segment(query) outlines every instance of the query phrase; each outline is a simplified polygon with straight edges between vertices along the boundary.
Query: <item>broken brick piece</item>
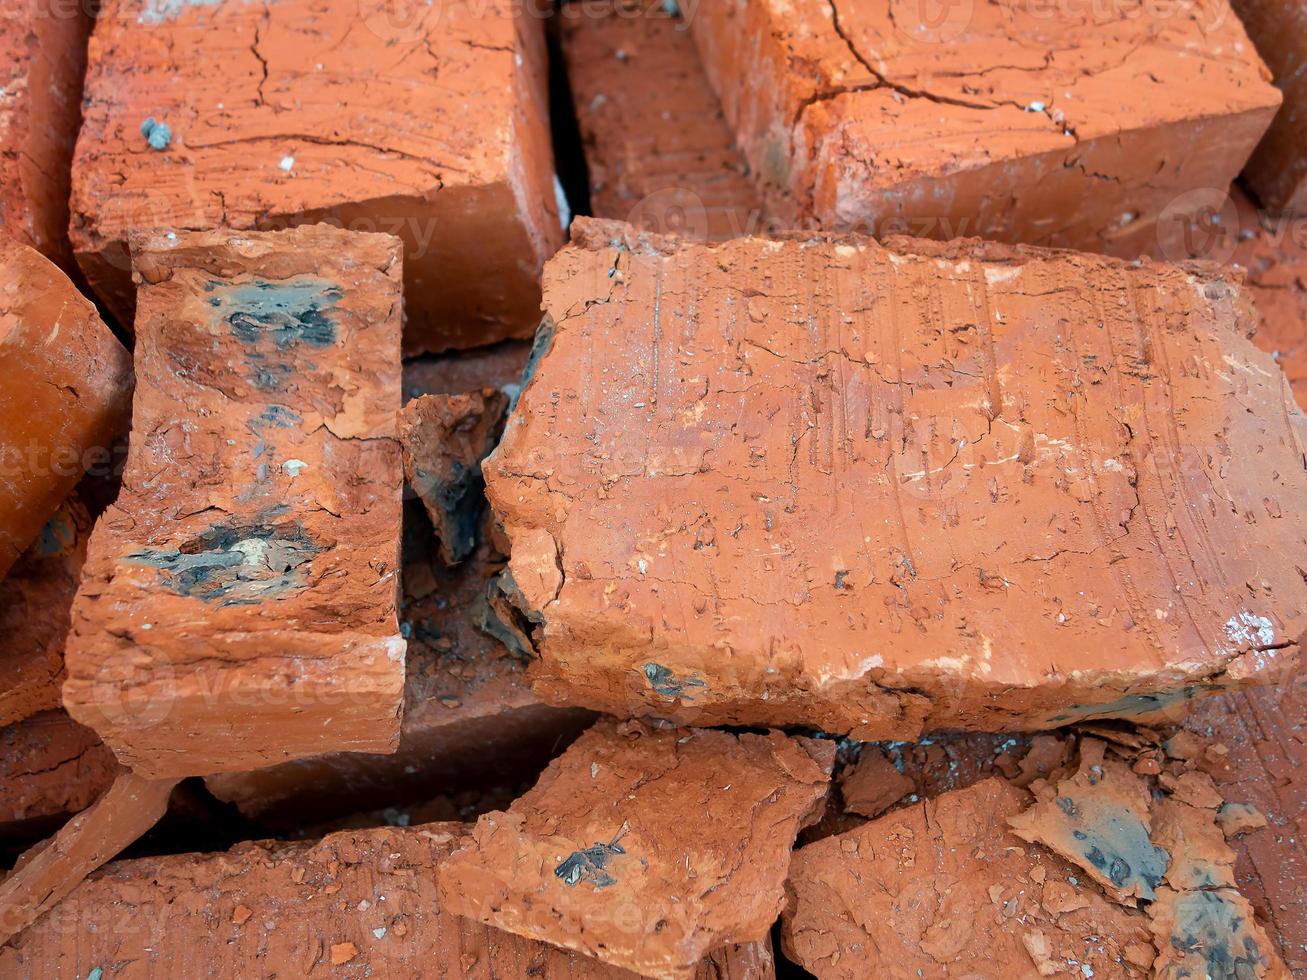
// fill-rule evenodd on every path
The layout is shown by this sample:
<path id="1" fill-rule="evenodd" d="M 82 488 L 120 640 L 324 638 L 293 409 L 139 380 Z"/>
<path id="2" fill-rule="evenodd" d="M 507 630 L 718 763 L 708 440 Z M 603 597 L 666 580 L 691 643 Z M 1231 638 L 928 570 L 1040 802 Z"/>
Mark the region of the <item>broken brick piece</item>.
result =
<path id="1" fill-rule="evenodd" d="M 583 956 L 472 923 L 447 911 L 437 896 L 436 875 L 465 827 L 459 824 L 433 824 L 406 829 L 383 828 L 335 833 L 314 843 L 244 842 L 226 853 L 174 855 L 116 862 L 74 889 L 57 908 L 0 950 L 0 974 L 20 976 L 88 976 L 108 964 L 127 963 L 149 975 L 198 974 L 296 976 L 330 971 L 330 963 L 348 964 L 347 976 L 412 977 L 458 980 L 469 976 L 558 978 L 562 980 L 637 980 L 636 976 Z M 765 938 L 756 944 L 717 951 L 696 973 L 697 980 L 774 980 L 771 946 Z"/>
<path id="2" fill-rule="evenodd" d="M 876 817 L 915 789 L 915 783 L 910 777 L 900 771 L 879 749 L 872 746 L 864 746 L 858 761 L 841 775 L 840 788 L 845 810 L 867 817 Z"/>
<path id="3" fill-rule="evenodd" d="M 485 500 L 481 463 L 498 442 L 509 400 L 503 392 L 490 387 L 476 391 L 450 395 L 440 394 L 423 395 L 406 403 L 399 416 L 399 433 L 406 479 L 423 503 L 440 543 L 440 555 L 447 564 L 459 563 L 475 549 Z"/>
<path id="4" fill-rule="evenodd" d="M 66 270 L 74 268 L 68 238 L 70 172 L 77 132 L 88 37 L 92 21 L 90 5 L 49 0 L 11 0 L 0 8 L 0 155 L 0 232 L 36 249 Z"/>
<path id="5" fill-rule="evenodd" d="M 393 751 L 398 735 L 406 649 L 396 619 L 402 485 L 395 419 L 400 399 L 400 247 L 393 237 L 306 226 L 280 232 L 159 234 L 137 241 L 134 256 L 140 280 L 135 354 L 137 379 L 132 438 L 121 493 L 95 527 L 66 645 L 65 703 L 72 716 L 96 729 L 123 762 L 149 778 L 239 770 L 333 750 Z"/>
<path id="6" fill-rule="evenodd" d="M 5 639 L 0 655 L 0 728 L 36 713 L 61 707 L 61 687 L 63 679 L 63 648 L 70 621 L 70 609 L 81 575 L 91 523 L 90 513 L 75 493 L 50 517 L 40 535 L 0 583 L 0 633 Z"/>
<path id="7" fill-rule="evenodd" d="M 943 239 L 965 236 L 1136 254 L 1173 218 L 1201 205 L 1180 196 L 1201 188 L 1226 187 L 1243 166 L 1280 104 L 1280 94 L 1225 0 L 1151 8 L 1040 7 L 1016 0 L 954 4 L 937 16 L 900 0 L 705 0 L 690 21 L 703 64 L 767 197 L 769 211 L 788 225 L 885 234 L 896 231 Z"/>
<path id="8" fill-rule="evenodd" d="M 793 842 L 802 824 L 815 817 L 825 793 L 835 750 L 831 742 L 704 730 L 660 730 L 605 720 L 580 737 L 508 811 L 483 815 L 438 873 L 442 904 L 451 911 L 517 934 L 592 955 L 611 965 L 656 978 L 689 977 L 705 953 L 726 944 L 763 939 L 782 906 L 782 885 Z"/>
<path id="9" fill-rule="evenodd" d="M 574 242 L 546 270 L 546 350 L 485 467 L 489 499 L 511 542 L 510 570 L 537 654 L 533 681 L 546 700 L 631 716 L 652 714 L 694 724 L 806 725 L 863 739 L 914 739 L 929 729 L 1044 729 L 1097 718 L 1140 717 L 1223 687 L 1271 682 L 1294 673 L 1307 620 L 1307 586 L 1290 558 L 1307 537 L 1307 477 L 1299 457 L 1307 419 L 1293 407 L 1274 361 L 1245 340 L 1250 311 L 1237 279 L 1213 270 L 987 244 L 833 238 L 692 243 L 636 234 L 616 223 L 577 219 Z"/>
<path id="10" fill-rule="evenodd" d="M 1024 805 L 1025 793 L 997 778 L 888 814 L 857 829 L 800 848 L 793 856 L 787 888 L 789 900 L 782 921 L 782 946 L 787 956 L 824 980 L 882 977 L 1002 976 L 1021 977 L 1067 973 L 1067 963 L 1085 964 L 1084 976 L 1145 977 L 1154 952 L 1144 916 L 1107 901 L 1093 886 L 1076 878 L 1077 869 L 1039 847 L 1022 846 L 1005 827 L 1005 818 L 1016 815 Z"/>
<path id="11" fill-rule="evenodd" d="M 177 780 L 150 780 L 128 771 L 118 776 L 103 797 L 60 829 L 52 838 L 24 854 L 13 870 L 0 884 L 0 946 L 52 908 L 90 873 L 133 843 L 156 823 L 166 810 L 169 796 Z"/>
<path id="12" fill-rule="evenodd" d="M 62 709 L 39 713 L 0 729 L 0 841 L 26 841 L 46 835 L 57 828 L 64 819 L 89 807 L 110 785 L 121 770 L 110 749 L 89 729 L 73 721 Z"/>
<path id="13" fill-rule="evenodd" d="M 30 247 L 0 237 L 0 376 L 5 380 L 0 387 L 0 576 L 4 575 L 42 529 L 88 468 L 109 462 L 111 442 L 127 428 L 132 386 L 132 359 L 98 316 L 95 308 L 51 261 Z"/>
<path id="14" fill-rule="evenodd" d="M 646 230 L 711 239 L 725 239 L 757 231 L 761 213 L 761 198 L 703 70 L 686 20 L 657 4 L 633 4 L 628 0 L 604 0 L 600 2 L 560 7 L 561 43 L 583 145 L 590 186 L 591 215 L 627 221 Z"/>
<path id="15" fill-rule="evenodd" d="M 1275 83 L 1283 91 L 1283 105 L 1246 166 L 1245 177 L 1264 205 L 1271 208 L 1307 212 L 1307 97 L 1307 8 L 1294 0 L 1230 0 L 1260 55 L 1269 67 Z"/>
<path id="16" fill-rule="evenodd" d="M 289 828 L 330 815 L 356 811 L 363 800 L 372 808 L 400 806 L 463 787 L 518 785 L 535 778 L 557 751 L 594 720 L 590 711 L 547 706 L 529 689 L 524 663 L 474 626 L 490 579 L 503 565 L 484 543 L 462 564 L 450 569 L 436 558 L 425 520 L 412 502 L 405 518 L 402 619 L 408 632 L 407 671 L 399 746 L 393 754 L 383 756 L 345 752 L 297 760 L 253 772 L 220 774 L 206 780 L 210 791 L 268 827 Z"/>
<path id="17" fill-rule="evenodd" d="M 1247 900 L 1231 887 L 1179 891 L 1163 886 L 1150 910 L 1158 956 L 1154 964 L 1154 976 L 1159 980 L 1187 980 L 1194 977 L 1244 977 L 1269 980 L 1290 980 L 1290 974 L 1275 954 L 1269 938 L 1254 918 L 1252 909 Z"/>
<path id="18" fill-rule="evenodd" d="M 472 346 L 511 337 L 529 337 L 538 323 L 540 264 L 561 242 L 545 91 L 546 54 L 541 19 L 503 0 L 487 3 L 447 0 L 399 11 L 383 0 L 337 9 L 313 0 L 262 5 L 110 1 L 101 5 L 91 42 L 84 120 L 74 162 L 71 236 L 76 256 L 92 288 L 121 322 L 131 323 L 132 292 L 126 248 L 130 232 L 149 229 L 266 228 L 325 221 L 353 230 L 391 233 L 405 242 L 405 352 Z"/>

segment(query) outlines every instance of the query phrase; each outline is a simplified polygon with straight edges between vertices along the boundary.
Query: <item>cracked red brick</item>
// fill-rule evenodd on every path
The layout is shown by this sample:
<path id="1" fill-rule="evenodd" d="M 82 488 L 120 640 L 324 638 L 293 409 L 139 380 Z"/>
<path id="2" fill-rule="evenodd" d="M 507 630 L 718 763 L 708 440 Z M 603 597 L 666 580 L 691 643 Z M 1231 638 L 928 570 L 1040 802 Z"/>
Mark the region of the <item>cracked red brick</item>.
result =
<path id="1" fill-rule="evenodd" d="M 159 234 L 138 240 L 134 254 L 140 280 L 135 355 L 138 380 L 130 451 L 119 497 L 96 524 L 66 646 L 65 704 L 74 717 L 96 729 L 123 762 L 144 776 L 161 777 L 243 770 L 334 750 L 393 752 L 399 733 L 405 646 L 396 618 L 402 483 L 395 419 L 400 402 L 400 243 L 393 238 L 309 225 L 281 232 Z"/>
<path id="2" fill-rule="evenodd" d="M 518 4 L 461 0 L 398 9 L 381 0 L 335 8 L 308 0 L 239 4 L 194 3 L 187 0 L 110 0 L 100 7 L 91 44 L 84 120 L 74 162 L 71 236 L 77 259 L 92 287 L 121 322 L 131 323 L 132 293 L 126 250 L 128 234 L 139 229 L 267 228 L 323 220 L 354 230 L 392 233 L 405 240 L 406 352 L 471 346 L 531 334 L 538 322 L 540 263 L 561 244 L 545 89 L 545 54 L 541 20 Z"/>
<path id="3" fill-rule="evenodd" d="M 121 770 L 109 748 L 89 729 L 73 721 L 63 710 L 50 710 L 0 728 L 0 841 L 30 841 L 53 831 L 66 818 L 87 808 L 108 788 Z"/>

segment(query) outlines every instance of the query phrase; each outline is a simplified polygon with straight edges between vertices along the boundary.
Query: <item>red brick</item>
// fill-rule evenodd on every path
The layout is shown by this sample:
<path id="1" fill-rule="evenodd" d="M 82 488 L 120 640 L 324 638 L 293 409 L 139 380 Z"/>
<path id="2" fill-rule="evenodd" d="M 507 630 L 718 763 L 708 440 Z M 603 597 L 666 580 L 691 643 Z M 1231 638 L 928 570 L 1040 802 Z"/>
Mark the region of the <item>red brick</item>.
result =
<path id="1" fill-rule="evenodd" d="M 436 559 L 429 530 L 418 514 L 416 530 L 406 525 L 401 616 L 409 632 L 404 707 L 399 745 L 394 755 L 380 756 L 349 752 L 295 761 L 258 771 L 211 776 L 206 782 L 213 793 L 265 825 L 288 828 L 366 807 L 377 808 L 407 805 L 438 793 L 470 787 L 520 784 L 535 777 L 555 753 L 594 718 L 588 711 L 545 706 L 528 688 L 524 663 L 474 625 L 481 614 L 488 581 L 504 564 L 484 543 L 460 566 L 450 569 Z"/>
<path id="2" fill-rule="evenodd" d="M 448 912 L 436 893 L 435 877 L 465 827 L 458 824 L 432 824 L 408 829 L 383 828 L 336 833 L 314 843 L 256 842 L 241 844 L 228 853 L 180 855 L 118 862 L 79 886 L 55 910 L 0 951 L 0 973 L 28 976 L 86 976 L 95 969 L 126 962 L 146 976 L 215 975 L 424 977 L 452 980 L 475 976 L 569 980 L 637 980 L 635 974 L 610 968 L 593 959 L 474 924 Z M 698 980 L 773 980 L 771 945 L 765 941 L 718 951 L 699 968 Z"/>
<path id="3" fill-rule="evenodd" d="M 74 495 L 50 518 L 38 539 L 0 584 L 0 635 L 6 638 L 0 657 L 0 728 L 39 712 L 60 707 L 63 676 L 63 648 L 69 625 L 70 607 L 79 583 L 92 519 L 84 504 Z"/>
<path id="4" fill-rule="evenodd" d="M 579 738 L 508 811 L 485 814 L 439 870 L 441 904 L 460 915 L 524 936 L 598 957 L 610 965 L 658 978 L 690 977 L 704 955 L 723 944 L 762 941 L 782 907 L 781 889 L 796 832 L 819 813 L 834 756 L 833 743 L 789 738 L 779 733 L 738 735 L 706 730 L 654 730 L 635 723 L 601 722 Z"/>
<path id="5" fill-rule="evenodd" d="M 533 345 L 527 341 L 507 341 L 494 345 L 463 351 L 449 352 L 441 356 L 408 359 L 403 364 L 404 393 L 406 399 L 432 393 L 455 394 L 487 387 L 501 388 L 512 394 L 520 382 Z"/>
<path id="6" fill-rule="evenodd" d="M 1296 671 L 1307 614 L 1307 586 L 1290 558 L 1304 537 L 1303 419 L 1271 358 L 1246 341 L 1252 314 L 1237 280 L 1217 271 L 995 245 L 859 238 L 691 243 L 636 236 L 614 223 L 584 221 L 545 274 L 552 340 L 486 468 L 488 496 L 512 543 L 511 570 L 538 654 L 533 681 L 548 701 L 700 724 L 806 725 L 859 738 L 916 739 L 923 731 L 1041 729 L 1099 717 L 1139 717 L 1214 689 L 1275 681 Z"/>
<path id="7" fill-rule="evenodd" d="M 68 239 L 70 171 L 80 116 L 79 111 L 91 19 L 90 4 L 57 0 L 12 0 L 0 10 L 0 87 L 0 231 L 35 248 L 68 271 L 74 265 Z"/>
<path id="8" fill-rule="evenodd" d="M 784 954 L 822 978 L 985 976 L 1026 977 L 1045 975 L 1042 963 L 1056 963 L 1059 974 L 1104 977 L 1146 977 L 1154 953 L 1145 917 L 1108 901 L 1072 866 L 1042 848 L 1025 846 L 1005 827 L 1005 819 L 1022 811 L 1027 795 L 1000 780 L 991 779 L 883 817 L 854 830 L 801 848 L 793 857 L 787 889 L 789 902 L 781 924 Z"/>
<path id="9" fill-rule="evenodd" d="M 605 1 L 560 7 L 562 49 L 584 148 L 590 186 L 590 213 L 597 217 L 624 220 L 647 230 L 719 240 L 759 231 L 761 198 L 701 65 L 687 23 L 657 4 Z"/>
<path id="10" fill-rule="evenodd" d="M 1272 208 L 1307 212 L 1307 8 L 1294 0 L 1231 0 L 1258 52 L 1270 68 L 1276 84 L 1283 92 L 1283 105 L 1248 163 L 1245 176 L 1265 206 Z"/>
<path id="11" fill-rule="evenodd" d="M 112 440 L 126 429 L 130 405 L 131 359 L 88 302 L 57 267 L 33 249 L 0 236 L 0 374 L 5 380 L 0 389 L 0 577 L 37 537 L 45 523 L 67 497 L 88 467 L 106 463 Z"/>
<path id="12" fill-rule="evenodd" d="M 1148 7 L 1033 5 L 1019 0 L 951 4 L 935 18 L 923 7 L 891 0 L 704 0 L 690 21 L 703 62 L 765 192 L 770 213 L 786 225 L 882 233 L 898 230 L 939 239 L 971 235 L 1005 241 L 1110 251 L 1131 256 L 1152 242 L 1162 211 L 1185 207 L 1176 197 L 1195 188 L 1228 186 L 1269 124 L 1281 97 L 1226 2 Z"/>
<path id="13" fill-rule="evenodd" d="M 101 8 L 91 42 L 84 122 L 75 159 L 71 233 L 77 258 L 92 286 L 116 316 L 129 323 L 132 298 L 124 245 L 131 230 L 153 228 L 262 228 L 324 220 L 357 230 L 395 233 L 405 240 L 406 351 L 437 350 L 529 336 L 538 322 L 540 264 L 561 242 L 547 119 L 544 42 L 540 19 L 504 0 L 485 3 L 458 0 L 399 8 L 380 0 L 340 8 L 320 0 L 295 0 L 268 5 L 108 1 Z M 151 149 L 140 127 L 149 117 L 170 127 L 171 142 L 162 150 Z"/>
<path id="14" fill-rule="evenodd" d="M 62 710 L 40 713 L 0 729 L 0 839 L 7 841 L 33 839 L 53 830 L 67 817 L 88 807 L 106 790 L 121 770 L 112 753 L 91 730 L 76 723 Z"/>
<path id="15" fill-rule="evenodd" d="M 400 243 L 392 237 L 310 226 L 272 233 L 209 232 L 141 238 L 133 253 L 141 286 L 136 327 L 136 389 L 131 446 L 119 497 L 96 525 L 67 643 L 64 700 L 72 716 L 96 729 L 125 764 L 149 777 L 238 771 L 332 750 L 393 752 L 398 737 L 405 650 L 396 619 L 402 487 L 394 417 L 400 403 Z"/>

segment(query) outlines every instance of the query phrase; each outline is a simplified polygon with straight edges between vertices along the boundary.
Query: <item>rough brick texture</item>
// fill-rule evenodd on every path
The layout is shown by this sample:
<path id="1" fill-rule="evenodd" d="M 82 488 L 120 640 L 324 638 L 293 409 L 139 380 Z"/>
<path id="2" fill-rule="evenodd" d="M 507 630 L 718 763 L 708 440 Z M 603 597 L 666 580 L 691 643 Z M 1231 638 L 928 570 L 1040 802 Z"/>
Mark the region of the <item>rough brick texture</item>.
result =
<path id="1" fill-rule="evenodd" d="M 646 230 L 719 240 L 760 231 L 761 197 L 701 65 L 686 21 L 655 4 L 613 0 L 601 4 L 565 5 L 560 10 L 562 49 L 584 148 L 590 187 L 590 213 L 597 217 L 624 220 Z"/>
<path id="2" fill-rule="evenodd" d="M 62 709 L 40 713 L 0 729 L 0 840 L 6 841 L 35 839 L 49 832 L 70 815 L 82 811 L 106 790 L 120 770 L 112 753 L 90 729 L 76 723 Z"/>
<path id="3" fill-rule="evenodd" d="M 995 245 L 855 238 L 686 244 L 632 235 L 618 224 L 579 221 L 572 245 L 546 269 L 546 305 L 554 326 L 550 344 L 485 469 L 489 498 L 511 541 L 511 571 L 538 654 L 534 681 L 550 701 L 698 723 L 802 724 L 861 738 L 913 738 L 930 729 L 1029 730 L 1098 717 L 1138 717 L 1220 687 L 1273 682 L 1296 671 L 1307 612 L 1307 587 L 1292 559 L 1304 537 L 1303 417 L 1274 361 L 1245 340 L 1252 316 L 1242 289 L 1217 271 Z"/>
<path id="4" fill-rule="evenodd" d="M 54 264 L 31 248 L 0 236 L 0 376 L 5 380 L 0 389 L 0 577 L 6 573 L 21 553 L 35 540 L 48 519 L 65 499 L 88 467 L 107 463 L 112 440 L 126 429 L 131 397 L 132 359 L 102 321 L 96 311 Z"/>
<path id="5" fill-rule="evenodd" d="M 1307 7 L 1294 0 L 1231 0 L 1257 50 L 1271 70 L 1275 83 L 1283 91 L 1283 105 L 1248 163 L 1244 174 L 1265 207 L 1307 212 Z"/>
<path id="6" fill-rule="evenodd" d="M 136 390 L 130 451 L 118 499 L 96 525 L 66 647 L 65 703 L 74 717 L 96 729 L 122 760 L 144 776 L 199 774 L 247 769 L 332 750 L 393 751 L 398 735 L 406 649 L 396 619 L 402 485 L 394 416 L 400 404 L 400 245 L 393 237 L 308 226 L 281 232 L 163 234 L 138 240 L 134 255 L 141 286 L 136 327 Z"/>
<path id="7" fill-rule="evenodd" d="M 1113 904 L 1084 879 L 1077 868 L 1038 847 L 1025 846 L 1005 828 L 1005 818 L 1018 814 L 1025 804 L 1026 794 L 1000 780 L 992 779 L 894 813 L 849 832 L 803 847 L 794 854 L 787 888 L 789 903 L 783 919 L 782 943 L 786 955 L 825 980 L 889 977 L 1045 976 L 1148 977 L 1154 953 L 1147 921 L 1138 913 Z"/>
<path id="8" fill-rule="evenodd" d="M 502 568 L 504 562 L 484 544 L 454 570 L 437 560 L 429 526 L 412 503 L 406 516 L 401 617 L 408 631 L 407 674 L 399 748 L 394 754 L 382 756 L 348 752 L 290 762 L 261 771 L 213 776 L 206 782 L 213 793 L 266 825 L 291 827 L 358 810 L 361 803 L 373 808 L 404 805 L 466 787 L 517 785 L 536 776 L 558 749 L 594 719 L 590 712 L 546 706 L 529 690 L 524 664 L 474 625 L 483 612 L 488 579 Z"/>
<path id="9" fill-rule="evenodd" d="M 540 266 L 562 240 L 554 195 L 541 20 L 519 5 L 452 0 L 396 6 L 376 0 L 342 8 L 325 0 L 293 0 L 265 5 L 111 0 L 103 5 L 91 40 L 85 115 L 75 160 L 71 234 L 78 261 L 95 291 L 117 316 L 130 323 L 131 289 L 125 243 L 131 230 L 155 228 L 263 228 L 323 219 L 356 230 L 394 233 L 405 240 L 406 351 L 468 346 L 531 333 L 538 322 Z M 170 127 L 168 144 L 153 150 L 141 128 L 147 118 Z"/>
<path id="10" fill-rule="evenodd" d="M 514 933 L 592 955 L 609 964 L 656 978 L 689 978 L 703 955 L 724 944 L 762 940 L 781 909 L 782 886 L 796 832 L 819 813 L 834 758 L 833 743 L 789 738 L 779 733 L 737 735 L 708 730 L 653 730 L 638 724 L 603 721 L 578 739 L 508 811 L 485 814 L 439 871 L 440 900 L 451 911 Z"/>
<path id="11" fill-rule="evenodd" d="M 0 9 L 0 132 L 0 232 L 37 249 L 67 270 L 74 266 L 68 240 L 70 172 L 79 119 L 91 5 L 63 0 L 11 0 Z"/>
<path id="12" fill-rule="evenodd" d="M 899 0 L 703 0 L 690 21 L 704 64 L 767 196 L 769 211 L 785 224 L 879 233 L 902 232 L 944 239 L 962 235 L 1133 254 L 1154 237 L 1157 217 L 1190 189 L 1228 186 L 1265 130 L 1281 98 L 1226 2 L 1096 8 L 1021 2 L 956 3 L 939 12 Z"/>
<path id="13" fill-rule="evenodd" d="M 636 975 L 609 967 L 592 959 L 475 924 L 445 911 L 436 893 L 435 873 L 454 847 L 463 825 L 447 823 L 405 829 L 385 828 L 335 833 L 316 843 L 250 842 L 221 854 L 191 854 L 118 862 L 76 888 L 60 906 L 0 952 L 0 972 L 17 976 L 83 976 L 121 962 L 149 976 L 209 975 L 426 977 L 455 980 L 476 976 L 560 980 L 637 980 Z M 771 946 L 765 942 L 719 951 L 699 969 L 697 980 L 773 980 Z"/>
<path id="14" fill-rule="evenodd" d="M 39 537 L 0 584 L 0 635 L 5 639 L 0 655 L 0 728 L 41 711 L 61 707 L 64 644 L 70 622 L 70 608 L 80 580 L 92 518 L 84 505 L 75 494 L 50 518 Z"/>

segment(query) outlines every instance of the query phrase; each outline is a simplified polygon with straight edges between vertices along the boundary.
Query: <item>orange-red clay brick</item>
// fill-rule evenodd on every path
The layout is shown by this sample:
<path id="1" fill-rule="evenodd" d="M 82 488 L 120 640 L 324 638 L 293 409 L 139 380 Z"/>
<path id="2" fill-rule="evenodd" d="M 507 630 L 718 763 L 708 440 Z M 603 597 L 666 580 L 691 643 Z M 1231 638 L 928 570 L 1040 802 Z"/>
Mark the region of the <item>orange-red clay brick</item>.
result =
<path id="1" fill-rule="evenodd" d="M 65 704 L 76 719 L 95 728 L 126 765 L 149 777 L 242 770 L 335 750 L 393 752 L 399 732 L 405 649 L 396 618 L 402 483 L 394 416 L 400 404 L 400 243 L 391 236 L 348 232 L 319 225 L 268 233 L 203 232 L 142 238 L 133 251 L 140 287 L 135 350 L 137 381 L 130 452 L 119 497 L 96 524 L 66 646 Z"/>

